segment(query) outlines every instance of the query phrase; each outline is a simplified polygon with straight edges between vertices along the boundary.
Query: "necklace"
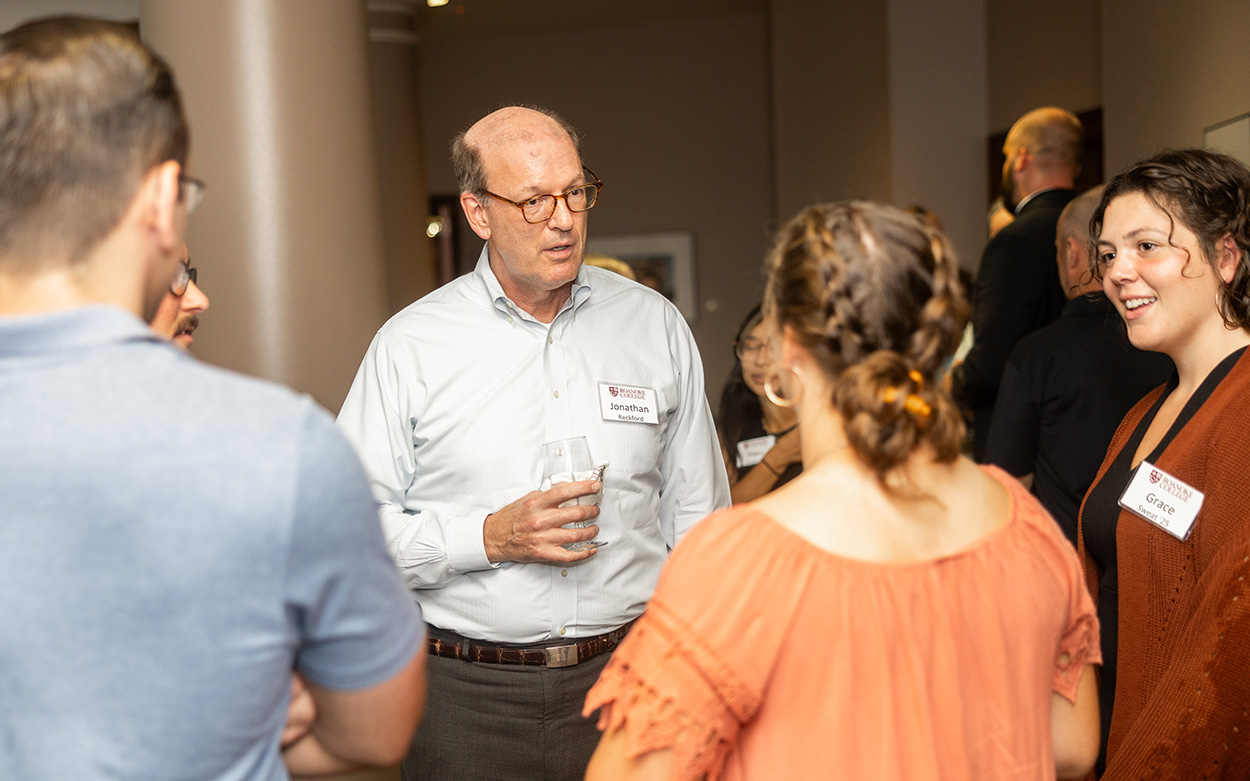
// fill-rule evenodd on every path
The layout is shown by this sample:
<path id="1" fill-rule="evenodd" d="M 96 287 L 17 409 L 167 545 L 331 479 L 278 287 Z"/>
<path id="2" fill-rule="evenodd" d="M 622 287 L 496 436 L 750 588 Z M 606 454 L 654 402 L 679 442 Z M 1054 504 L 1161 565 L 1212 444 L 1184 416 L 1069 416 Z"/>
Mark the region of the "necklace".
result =
<path id="1" fill-rule="evenodd" d="M 789 427 L 782 430 L 772 430 L 766 421 L 762 421 L 762 427 L 766 434 L 772 435 L 776 437 L 781 437 L 797 428 L 798 424 L 797 422 L 793 423 Z"/>
<path id="2" fill-rule="evenodd" d="M 828 460 L 835 454 L 849 447 L 849 441 L 843 440 L 842 442 L 826 449 L 812 459 L 810 463 L 804 462 L 804 471 L 810 471 Z"/>

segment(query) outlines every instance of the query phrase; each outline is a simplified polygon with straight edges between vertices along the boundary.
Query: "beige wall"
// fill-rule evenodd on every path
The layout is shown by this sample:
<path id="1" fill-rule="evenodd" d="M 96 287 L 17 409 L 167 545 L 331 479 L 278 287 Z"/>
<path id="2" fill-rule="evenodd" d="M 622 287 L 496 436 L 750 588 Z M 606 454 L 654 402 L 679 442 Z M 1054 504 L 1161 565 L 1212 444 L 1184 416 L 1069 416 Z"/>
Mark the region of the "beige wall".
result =
<path id="1" fill-rule="evenodd" d="M 1107 176 L 1165 147 L 1201 147 L 1203 128 L 1250 111 L 1250 48 L 1245 44 L 1250 31 L 1250 3 L 1234 0 L 1196 0 L 1181 4 L 1160 0 L 1103 0 L 1102 43 Z"/>
<path id="2" fill-rule="evenodd" d="M 436 287 L 433 244 L 426 234 L 428 211 L 428 193 L 425 176 L 425 158 L 420 131 L 417 55 L 418 38 L 412 29 L 416 9 L 392 4 L 369 10 L 373 122 L 376 136 L 387 275 L 386 280 L 388 314 L 394 313 Z"/>
<path id="3" fill-rule="evenodd" d="M 366 348 L 385 315 L 385 272 L 379 186 L 372 117 L 368 43 L 364 4 L 329 0 L 217 0 L 209 4 L 179 0 L 143 0 L 141 19 L 143 37 L 172 64 L 192 127 L 191 170 L 209 182 L 204 205 L 188 223 L 187 240 L 204 289 L 213 301 L 196 336 L 195 352 L 206 361 L 283 383 L 309 394 L 333 412 L 339 408 Z"/>
<path id="4" fill-rule="evenodd" d="M 986 103 L 985 0 L 949 0 L 938 5 L 927 0 L 889 0 L 889 87 L 890 108 L 891 202 L 903 207 L 920 203 L 938 216 L 964 267 L 975 270 L 985 238 L 984 206 Z"/>
<path id="5" fill-rule="evenodd" d="M 1101 103 L 1100 6 L 1107 4 L 1098 0 L 986 0 L 986 46 L 989 66 L 987 104 L 990 133 L 1004 131 L 1021 115 L 1036 107 L 1054 105 L 1078 112 L 1097 107 Z M 1165 44 L 1166 28 L 1154 27 L 1155 18 L 1142 11 L 1141 18 L 1150 18 L 1151 37 L 1137 43 L 1143 53 L 1156 51 Z M 1138 8 L 1136 3 L 1125 1 L 1125 7 Z"/>
<path id="6" fill-rule="evenodd" d="M 81 14 L 122 21 L 137 21 L 140 16 L 140 0 L 0 0 L 0 31 L 7 30 L 31 19 L 68 14 Z"/>
<path id="7" fill-rule="evenodd" d="M 891 175 L 887 3 L 883 0 L 831 3 L 826 0 L 774 0 L 771 11 L 771 74 L 776 180 L 776 215 L 784 221 L 803 207 L 816 202 L 850 198 L 891 200 Z"/>
<path id="8" fill-rule="evenodd" d="M 694 20 L 679 20 L 582 31 L 422 42 L 421 49 L 421 108 L 431 193 L 456 192 L 447 149 L 452 135 L 504 103 L 536 103 L 560 112 L 583 134 L 584 159 L 607 184 L 590 218 L 591 235 L 693 230 L 696 241 L 700 316 L 694 330 L 704 359 L 708 383 L 715 398 L 732 362 L 730 339 L 739 319 L 762 295 L 761 260 L 772 230 L 767 27 L 764 14 L 745 13 Z M 594 53 L 578 68 L 571 58 L 543 59 L 553 52 L 566 52 L 580 40 Z"/>
<path id="9" fill-rule="evenodd" d="M 1077 110 L 1104 106 L 1107 174 L 1164 146 L 1200 145 L 1203 128 L 1250 110 L 1250 51 L 1242 43 L 1250 24 L 1250 5 L 1234 0 L 1200 0 L 1179 6 L 1165 0 L 962 0 L 938 5 L 917 0 L 773 0 L 764 11 L 737 5 L 722 15 L 533 33 L 496 32 L 487 38 L 424 39 L 418 46 L 419 88 L 393 80 L 389 101 L 412 100 L 402 121 L 417 126 L 423 158 L 403 163 L 417 177 L 424 166 L 432 193 L 454 192 L 446 146 L 452 134 L 502 102 L 527 101 L 547 104 L 566 114 L 585 133 L 587 159 L 607 181 L 604 199 L 592 217 L 592 233 L 605 234 L 692 230 L 696 234 L 701 315 L 695 330 L 705 357 L 710 387 L 717 390 L 729 365 L 728 341 L 741 315 L 761 294 L 760 262 L 777 222 L 813 201 L 856 196 L 924 204 L 942 216 L 967 267 L 974 267 L 980 250 L 985 138 L 1034 106 L 1053 103 Z M 215 302 L 201 332 L 206 358 L 260 373 L 241 334 L 265 327 L 230 309 L 233 292 L 209 287 Z M 0 27 L 7 28 L 33 15 L 87 11 L 122 19 L 139 17 L 139 0 L 7 0 L 0 8 Z M 389 310 L 422 293 L 431 283 L 420 266 L 408 274 L 399 255 L 389 263 Z M 208 98 L 190 105 L 197 142 L 207 133 L 206 118 L 225 103 L 208 81 Z M 594 55 L 578 70 L 542 57 L 586 41 Z M 285 143 L 302 143 L 323 121 L 313 118 L 281 128 Z M 221 160 L 224 178 L 212 179 L 206 215 L 242 162 Z M 374 67 L 403 71 L 402 54 L 374 51 Z M 335 271 L 331 282 L 356 296 L 374 296 Z M 417 192 L 396 220 L 420 221 Z M 522 63 L 546 62 L 542 77 L 523 72 Z M 352 337 L 354 360 L 363 348 L 364 331 Z M 363 242 L 377 251 L 376 221 Z M 323 51 L 341 46 L 339 39 L 315 44 Z M 337 369 L 344 389 L 352 368 Z M 218 271 L 205 267 L 206 286 Z"/>

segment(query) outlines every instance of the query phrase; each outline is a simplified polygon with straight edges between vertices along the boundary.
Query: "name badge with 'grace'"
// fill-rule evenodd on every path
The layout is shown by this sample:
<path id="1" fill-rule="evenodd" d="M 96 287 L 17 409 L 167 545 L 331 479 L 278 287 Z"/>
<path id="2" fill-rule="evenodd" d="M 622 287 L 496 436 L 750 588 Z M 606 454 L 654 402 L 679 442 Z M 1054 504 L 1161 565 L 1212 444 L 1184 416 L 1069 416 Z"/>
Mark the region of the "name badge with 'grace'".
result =
<path id="1" fill-rule="evenodd" d="M 1204 500 L 1204 493 L 1182 481 L 1146 461 L 1141 461 L 1119 501 L 1119 505 L 1183 541 L 1188 537 Z"/>
<path id="2" fill-rule="evenodd" d="M 616 421 L 637 423 L 658 424 L 658 397 L 655 389 L 644 387 L 601 382 L 598 385 L 602 419 L 606 421 Z"/>

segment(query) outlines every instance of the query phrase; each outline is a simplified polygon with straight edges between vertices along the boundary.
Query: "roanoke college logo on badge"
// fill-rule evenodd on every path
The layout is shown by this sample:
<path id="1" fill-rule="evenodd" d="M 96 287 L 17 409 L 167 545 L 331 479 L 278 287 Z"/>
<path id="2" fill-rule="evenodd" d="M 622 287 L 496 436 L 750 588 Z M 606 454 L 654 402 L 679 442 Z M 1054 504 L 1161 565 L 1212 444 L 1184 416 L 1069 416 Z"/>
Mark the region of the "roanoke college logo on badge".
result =
<path id="1" fill-rule="evenodd" d="M 1160 473 L 1156 470 L 1151 470 L 1149 478 L 1152 484 L 1158 483 L 1161 478 Z"/>
<path id="2" fill-rule="evenodd" d="M 618 389 L 614 386 L 609 386 L 608 390 L 609 390 L 610 395 L 614 397 L 618 396 Z"/>

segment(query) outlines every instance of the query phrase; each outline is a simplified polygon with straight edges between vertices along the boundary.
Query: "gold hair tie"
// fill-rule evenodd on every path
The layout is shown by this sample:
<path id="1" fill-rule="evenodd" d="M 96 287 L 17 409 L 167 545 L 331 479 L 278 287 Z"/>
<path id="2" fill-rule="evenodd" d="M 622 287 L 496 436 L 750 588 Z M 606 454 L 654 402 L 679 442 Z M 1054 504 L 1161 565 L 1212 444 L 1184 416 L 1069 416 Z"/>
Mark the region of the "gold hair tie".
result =
<path id="1" fill-rule="evenodd" d="M 923 426 L 927 423 L 932 413 L 931 406 L 916 394 L 910 393 L 904 398 L 904 409 L 916 419 L 917 423 Z M 895 387 L 887 387 L 883 393 L 883 398 L 886 403 L 894 403 L 899 395 L 899 389 Z"/>
<path id="2" fill-rule="evenodd" d="M 915 417 L 922 425 L 927 423 L 932 411 L 930 405 L 918 396 L 914 394 L 909 394 L 904 401 L 904 408 Z"/>
<path id="3" fill-rule="evenodd" d="M 908 376 L 915 382 L 918 387 L 923 387 L 924 383 L 923 375 L 917 370 L 913 369 L 908 372 Z"/>

